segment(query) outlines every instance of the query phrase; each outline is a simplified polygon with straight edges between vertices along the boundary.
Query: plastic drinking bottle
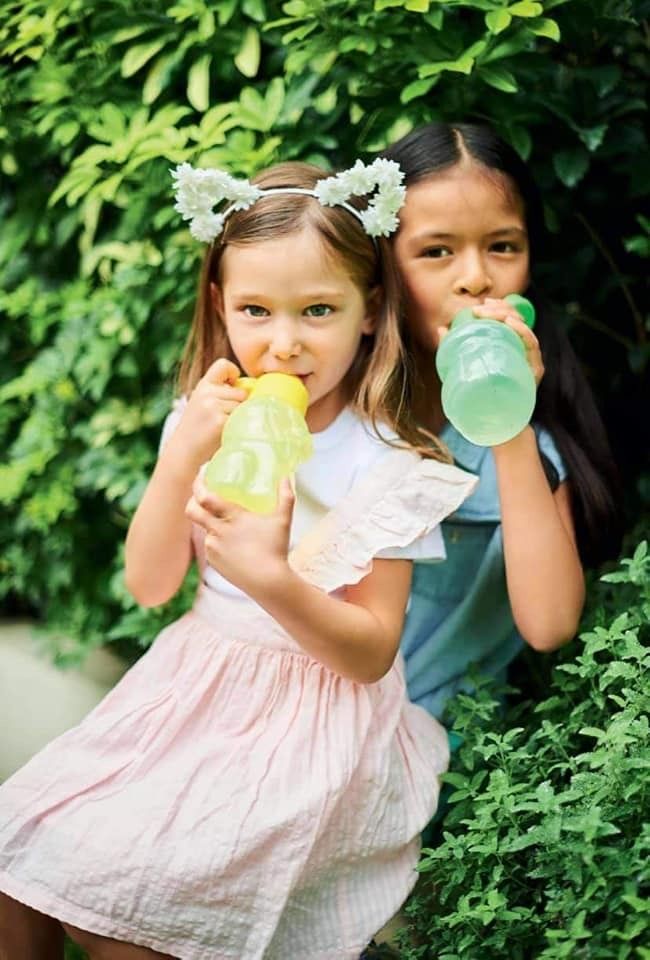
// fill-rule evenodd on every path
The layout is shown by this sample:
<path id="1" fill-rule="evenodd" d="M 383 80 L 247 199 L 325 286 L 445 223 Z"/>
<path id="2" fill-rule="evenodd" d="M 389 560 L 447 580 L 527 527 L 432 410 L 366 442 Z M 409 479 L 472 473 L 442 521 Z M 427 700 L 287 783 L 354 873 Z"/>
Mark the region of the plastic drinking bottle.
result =
<path id="1" fill-rule="evenodd" d="M 257 378 L 240 378 L 236 384 L 250 391 L 249 397 L 231 413 L 223 430 L 221 446 L 208 464 L 204 478 L 207 487 L 225 499 L 258 513 L 270 513 L 277 507 L 279 481 L 294 472 L 297 466 L 311 456 L 313 448 L 312 438 L 304 418 L 308 403 L 308 392 L 298 377 L 277 373 L 269 373 Z"/>
<path id="2" fill-rule="evenodd" d="M 479 446 L 491 446 L 505 442 L 518 434 L 529 422 L 535 405 L 536 387 L 532 371 L 527 362 L 523 341 L 511 328 L 499 321 L 475 316 L 471 308 L 464 308 L 454 316 L 448 333 L 439 346 L 436 356 L 436 367 L 442 383 L 442 407 L 447 418 L 466 439 Z M 530 328 L 534 326 L 535 312 L 533 305 L 522 296 L 512 294 L 504 298 L 514 306 Z"/>

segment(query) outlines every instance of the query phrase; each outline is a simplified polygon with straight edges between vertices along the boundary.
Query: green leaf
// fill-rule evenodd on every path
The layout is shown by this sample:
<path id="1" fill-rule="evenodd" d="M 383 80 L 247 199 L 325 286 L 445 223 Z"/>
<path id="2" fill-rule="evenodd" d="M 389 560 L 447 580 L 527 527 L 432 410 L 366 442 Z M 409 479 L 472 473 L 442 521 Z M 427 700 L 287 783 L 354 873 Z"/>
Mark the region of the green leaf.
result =
<path id="1" fill-rule="evenodd" d="M 241 92 L 238 104 L 233 112 L 233 116 L 237 118 L 241 126 L 263 132 L 269 131 L 276 118 L 270 110 L 269 105 L 256 89 L 246 86 Z"/>
<path id="2" fill-rule="evenodd" d="M 218 22 L 220 26 L 224 26 L 229 23 L 230 20 L 235 12 L 238 4 L 238 0 L 220 0 L 217 11 Z"/>
<path id="3" fill-rule="evenodd" d="M 513 16 L 528 18 L 538 17 L 543 13 L 544 9 L 542 4 L 533 0 L 520 0 L 507 8 L 509 13 Z"/>
<path id="4" fill-rule="evenodd" d="M 466 74 L 470 74 L 474 66 L 476 56 L 480 54 L 486 45 L 485 41 L 480 41 L 474 44 L 460 55 L 456 60 L 445 60 L 435 63 L 425 64 L 418 69 L 419 78 L 424 78 L 436 75 L 444 71 L 455 72 Z"/>
<path id="5" fill-rule="evenodd" d="M 559 179 L 568 187 L 574 187 L 584 176 L 589 166 L 589 153 L 583 148 L 574 148 L 576 149 L 560 151 L 553 156 L 553 167 Z"/>
<path id="6" fill-rule="evenodd" d="M 402 89 L 399 100 L 403 103 L 407 103 L 424 95 L 438 82 L 440 76 L 435 76 L 428 78 L 415 80 Z"/>
<path id="7" fill-rule="evenodd" d="M 405 10 L 412 12 L 417 12 L 428 13 L 431 1 L 432 0 L 408 0 L 405 4 Z"/>
<path id="8" fill-rule="evenodd" d="M 437 6 L 434 10 L 430 10 L 425 19 L 426 22 L 435 29 L 439 31 L 442 27 L 444 22 L 444 11 Z"/>
<path id="9" fill-rule="evenodd" d="M 243 0 L 242 8 L 243 13 L 250 18 L 260 23 L 264 23 L 267 18 L 266 6 L 264 0 Z"/>
<path id="10" fill-rule="evenodd" d="M 587 78 L 594 86 L 599 96 L 604 96 L 612 91 L 620 82 L 623 76 L 621 68 L 613 64 L 609 64 L 602 67 L 596 67 L 592 68 L 588 71 Z"/>
<path id="11" fill-rule="evenodd" d="M 513 147 L 524 161 L 528 161 L 532 148 L 532 137 L 526 128 L 522 127 L 512 127 L 508 129 L 508 138 Z"/>
<path id="12" fill-rule="evenodd" d="M 519 89 L 515 77 L 511 72 L 500 66 L 481 66 L 478 75 L 487 84 L 503 92 L 510 93 L 515 93 Z"/>
<path id="13" fill-rule="evenodd" d="M 601 144 L 609 125 L 605 123 L 589 128 L 576 128 L 580 138 L 590 152 L 595 151 Z"/>
<path id="14" fill-rule="evenodd" d="M 170 78 L 172 68 L 178 56 L 177 52 L 159 57 L 151 67 L 149 71 L 142 90 L 142 101 L 145 105 L 149 105 L 155 101 L 162 91 L 167 85 Z"/>
<path id="15" fill-rule="evenodd" d="M 501 42 L 484 54 L 482 58 L 482 63 L 485 63 L 500 59 L 505 59 L 517 55 L 526 49 L 528 43 L 521 30 L 518 35 L 509 40 Z"/>
<path id="16" fill-rule="evenodd" d="M 586 726 L 579 729 L 577 732 L 585 736 L 593 737 L 598 740 L 602 740 L 605 736 L 605 731 L 601 730 L 601 729 L 589 726 Z"/>
<path id="17" fill-rule="evenodd" d="M 492 34 L 498 34 L 508 27 L 512 21 L 512 16 L 506 9 L 499 9 L 488 12 L 485 16 L 486 25 Z"/>
<path id="18" fill-rule="evenodd" d="M 269 125 L 269 129 L 278 118 L 282 109 L 285 99 L 285 88 L 284 83 L 281 77 L 275 77 L 269 84 L 264 99 Z"/>
<path id="19" fill-rule="evenodd" d="M 290 16 L 298 18 L 309 15 L 310 11 L 308 3 L 303 0 L 289 0 L 289 2 L 284 3 L 282 7 L 283 11 Z"/>
<path id="20" fill-rule="evenodd" d="M 126 119 L 124 113 L 113 103 L 107 102 L 100 107 L 99 114 L 99 122 L 90 124 L 88 128 L 92 136 L 105 142 L 111 144 L 118 140 L 123 139 L 126 135 Z"/>
<path id="21" fill-rule="evenodd" d="M 149 24 L 144 24 L 142 25 L 136 25 L 118 30 L 111 36 L 110 40 L 112 44 L 116 44 L 130 40 L 151 30 L 153 25 Z"/>
<path id="22" fill-rule="evenodd" d="M 126 78 L 130 77 L 134 74 L 160 51 L 165 45 L 165 40 L 159 40 L 143 44 L 139 44 L 129 48 L 122 59 L 121 66 L 121 75 Z"/>
<path id="23" fill-rule="evenodd" d="M 199 21 L 197 33 L 200 40 L 204 42 L 211 39 L 215 35 L 216 28 L 214 12 L 210 9 L 206 9 L 199 19 Z"/>
<path id="24" fill-rule="evenodd" d="M 235 57 L 234 62 L 239 71 L 245 76 L 251 78 L 256 76 L 259 68 L 261 51 L 260 38 L 259 32 L 256 28 L 251 26 L 246 29 L 239 51 Z"/>
<path id="25" fill-rule="evenodd" d="M 77 135 L 80 128 L 78 122 L 74 120 L 65 122 L 55 128 L 54 137 L 55 141 L 65 146 L 67 146 Z"/>
<path id="26" fill-rule="evenodd" d="M 559 41 L 561 37 L 560 29 L 556 21 L 548 18 L 540 18 L 532 20 L 527 26 L 535 35 L 546 37 L 555 41 Z"/>
<path id="27" fill-rule="evenodd" d="M 187 90 L 187 98 L 191 105 L 198 111 L 202 113 L 208 109 L 210 100 L 209 92 L 210 84 L 210 73 L 211 55 L 206 54 L 194 62 L 188 73 Z"/>

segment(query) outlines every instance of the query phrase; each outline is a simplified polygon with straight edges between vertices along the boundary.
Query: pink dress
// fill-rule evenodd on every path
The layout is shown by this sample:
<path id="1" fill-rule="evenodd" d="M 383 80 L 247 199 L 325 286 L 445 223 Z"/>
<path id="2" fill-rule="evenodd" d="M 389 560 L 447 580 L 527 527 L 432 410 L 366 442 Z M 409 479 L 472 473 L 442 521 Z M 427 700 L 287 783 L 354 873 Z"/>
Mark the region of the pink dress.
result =
<path id="1" fill-rule="evenodd" d="M 252 601 L 201 587 L 191 611 L 162 631 L 151 648 L 82 723 L 53 741 L 0 788 L 0 890 L 38 910 L 89 931 L 152 948 L 188 960 L 352 960 L 404 901 L 415 882 L 421 831 L 436 809 L 440 776 L 449 762 L 446 732 L 426 711 L 407 702 L 401 656 L 382 679 L 366 686 L 336 674 L 304 652 L 283 629 Z M 323 590 L 332 591 L 363 578 L 378 551 L 407 544 L 432 528 L 470 493 L 475 480 L 456 469 L 396 451 L 377 472 L 359 483 L 300 543 L 291 556 L 294 567 Z M 201 563 L 201 539 L 195 538 Z"/>

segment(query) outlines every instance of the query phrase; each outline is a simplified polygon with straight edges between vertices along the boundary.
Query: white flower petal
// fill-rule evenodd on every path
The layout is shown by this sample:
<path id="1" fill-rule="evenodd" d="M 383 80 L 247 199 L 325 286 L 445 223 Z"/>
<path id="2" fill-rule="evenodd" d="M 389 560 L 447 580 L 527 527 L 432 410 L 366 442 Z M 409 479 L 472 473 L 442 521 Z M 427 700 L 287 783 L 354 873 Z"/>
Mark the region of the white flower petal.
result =
<path id="1" fill-rule="evenodd" d="M 208 213 L 208 214 L 195 217 L 190 224 L 190 233 L 196 239 L 202 242 L 210 243 L 222 231 L 224 219 L 221 214 Z"/>

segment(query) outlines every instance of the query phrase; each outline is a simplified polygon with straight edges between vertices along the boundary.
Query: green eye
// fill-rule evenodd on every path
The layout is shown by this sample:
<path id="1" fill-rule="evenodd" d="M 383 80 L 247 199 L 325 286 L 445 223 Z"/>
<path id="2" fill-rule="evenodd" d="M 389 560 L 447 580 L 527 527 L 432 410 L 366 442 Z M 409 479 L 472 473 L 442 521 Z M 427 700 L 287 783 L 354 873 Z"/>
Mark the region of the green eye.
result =
<path id="1" fill-rule="evenodd" d="M 250 317 L 263 317 L 267 315 L 268 311 L 263 307 L 258 305 L 252 304 L 246 304 L 243 308 L 243 312 L 247 313 Z"/>
<path id="2" fill-rule="evenodd" d="M 327 317 L 332 311 L 332 307 L 326 304 L 314 304 L 306 308 L 305 313 L 308 316 L 318 318 Z"/>

